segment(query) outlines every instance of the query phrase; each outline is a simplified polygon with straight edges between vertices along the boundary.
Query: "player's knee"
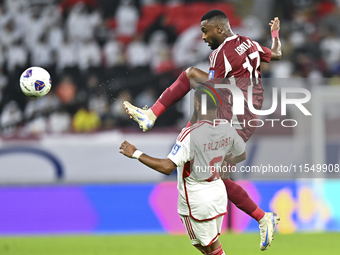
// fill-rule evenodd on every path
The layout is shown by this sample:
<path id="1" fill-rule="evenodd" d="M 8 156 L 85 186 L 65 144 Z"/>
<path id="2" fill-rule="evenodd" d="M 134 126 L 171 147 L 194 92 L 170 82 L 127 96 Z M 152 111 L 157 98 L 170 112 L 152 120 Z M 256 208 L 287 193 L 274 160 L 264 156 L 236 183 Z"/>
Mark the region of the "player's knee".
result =
<path id="1" fill-rule="evenodd" d="M 193 67 L 190 67 L 185 70 L 187 71 L 185 71 L 187 76 L 190 81 L 191 78 L 195 78 L 195 69 L 197 68 Z"/>
<path id="2" fill-rule="evenodd" d="M 186 72 L 185 70 L 187 76 L 189 80 L 192 79 L 204 79 L 204 80 L 208 79 L 208 73 L 205 72 L 197 68 L 193 67 L 190 67 L 186 69 Z"/>

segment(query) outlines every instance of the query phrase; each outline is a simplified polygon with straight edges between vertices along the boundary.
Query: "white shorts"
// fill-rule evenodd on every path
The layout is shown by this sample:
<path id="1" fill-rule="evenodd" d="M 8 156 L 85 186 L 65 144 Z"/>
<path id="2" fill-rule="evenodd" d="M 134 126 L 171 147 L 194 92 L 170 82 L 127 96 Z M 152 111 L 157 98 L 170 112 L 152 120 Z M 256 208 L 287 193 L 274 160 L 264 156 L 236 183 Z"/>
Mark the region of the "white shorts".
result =
<path id="1" fill-rule="evenodd" d="M 218 236 L 221 232 L 222 225 L 223 219 L 223 215 L 216 218 L 212 220 L 202 221 L 197 221 L 188 216 L 180 215 L 181 220 L 184 225 L 189 236 L 192 244 L 195 245 L 199 244 L 203 246 L 208 246 L 210 245 L 217 240 Z"/>

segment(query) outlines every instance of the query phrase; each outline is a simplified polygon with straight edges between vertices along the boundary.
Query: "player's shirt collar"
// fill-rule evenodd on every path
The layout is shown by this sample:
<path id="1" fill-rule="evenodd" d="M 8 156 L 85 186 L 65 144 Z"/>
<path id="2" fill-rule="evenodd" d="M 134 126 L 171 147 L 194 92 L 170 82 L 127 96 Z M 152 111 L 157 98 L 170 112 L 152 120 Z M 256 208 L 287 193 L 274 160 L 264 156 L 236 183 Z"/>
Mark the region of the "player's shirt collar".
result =
<path id="1" fill-rule="evenodd" d="M 223 44 L 227 41 L 229 41 L 237 38 L 238 36 L 238 34 L 234 34 L 233 36 L 227 37 L 223 43 Z"/>
<path id="2" fill-rule="evenodd" d="M 224 45 L 227 41 L 230 41 L 237 38 L 239 35 L 237 34 L 233 34 L 235 35 L 226 38 L 220 46 L 211 53 L 211 56 L 214 52 L 218 52 Z"/>
<path id="3" fill-rule="evenodd" d="M 200 120 L 195 123 L 206 123 L 211 125 L 214 126 L 214 123 L 212 121 L 208 120 Z M 219 121 L 218 122 L 219 124 Z"/>

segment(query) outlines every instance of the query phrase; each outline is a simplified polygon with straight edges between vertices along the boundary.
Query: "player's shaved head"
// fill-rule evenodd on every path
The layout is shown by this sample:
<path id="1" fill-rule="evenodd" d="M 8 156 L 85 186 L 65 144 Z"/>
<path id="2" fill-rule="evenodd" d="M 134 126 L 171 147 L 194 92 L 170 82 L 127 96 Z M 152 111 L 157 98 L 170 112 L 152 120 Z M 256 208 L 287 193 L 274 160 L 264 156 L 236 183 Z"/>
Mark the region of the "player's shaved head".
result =
<path id="1" fill-rule="evenodd" d="M 227 21 L 225 22 L 229 22 L 229 21 L 225 13 L 220 10 L 215 10 L 217 9 L 213 10 L 212 10 L 203 15 L 201 19 L 201 22 L 207 20 L 207 21 L 218 20 L 216 19 Z"/>
<path id="2" fill-rule="evenodd" d="M 202 16 L 201 20 L 201 24 L 204 23 L 208 23 L 214 26 L 218 26 L 219 25 L 226 29 L 229 27 L 229 20 L 224 12 L 223 12 L 219 10 L 211 10 Z"/>

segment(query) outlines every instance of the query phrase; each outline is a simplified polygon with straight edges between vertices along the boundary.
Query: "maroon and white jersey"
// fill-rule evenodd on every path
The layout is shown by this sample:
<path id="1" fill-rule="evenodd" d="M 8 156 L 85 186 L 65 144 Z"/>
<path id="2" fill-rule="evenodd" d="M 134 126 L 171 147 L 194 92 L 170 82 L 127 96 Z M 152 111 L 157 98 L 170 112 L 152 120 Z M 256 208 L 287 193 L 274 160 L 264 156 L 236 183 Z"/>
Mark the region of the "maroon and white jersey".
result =
<path id="1" fill-rule="evenodd" d="M 213 219 L 226 213 L 227 201 L 227 196 L 224 183 L 219 177 L 223 160 L 229 152 L 236 156 L 241 155 L 245 150 L 245 144 L 234 128 L 227 124 L 220 124 L 213 126 L 213 123 L 209 121 L 199 121 L 193 125 L 183 129 L 179 135 L 173 148 L 168 156 L 177 166 L 179 198 L 178 201 L 178 213 L 182 215 L 187 215 L 198 221 Z"/>
<path id="2" fill-rule="evenodd" d="M 247 37 L 236 35 L 224 39 L 226 40 L 216 49 L 210 54 L 209 60 L 210 64 L 209 75 L 209 80 L 213 80 L 217 78 L 230 78 L 236 78 L 236 86 L 242 90 L 247 91 L 249 85 L 254 85 L 253 92 L 255 94 L 263 93 L 262 83 L 257 81 L 261 78 L 260 69 L 260 62 L 269 62 L 271 58 L 271 51 L 269 48 L 261 46 L 258 42 L 252 40 Z"/>

